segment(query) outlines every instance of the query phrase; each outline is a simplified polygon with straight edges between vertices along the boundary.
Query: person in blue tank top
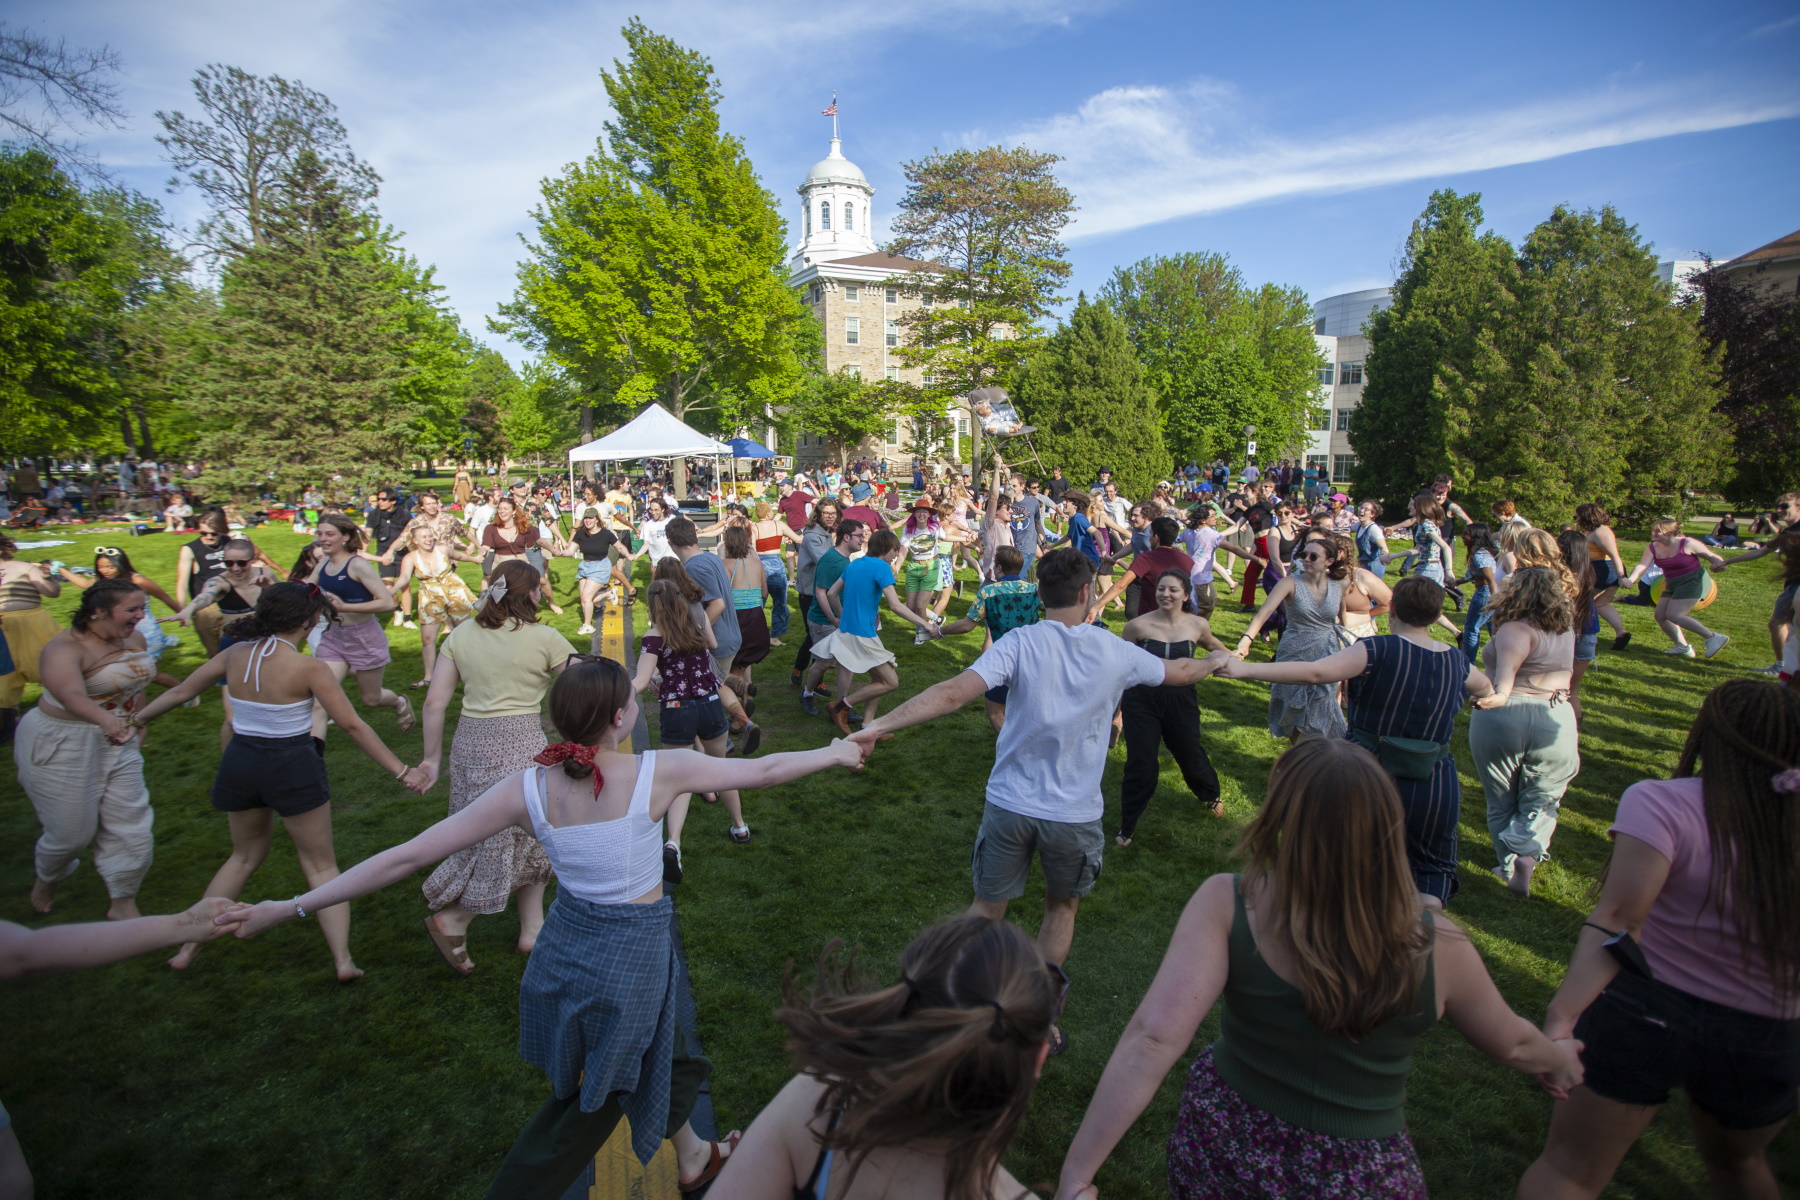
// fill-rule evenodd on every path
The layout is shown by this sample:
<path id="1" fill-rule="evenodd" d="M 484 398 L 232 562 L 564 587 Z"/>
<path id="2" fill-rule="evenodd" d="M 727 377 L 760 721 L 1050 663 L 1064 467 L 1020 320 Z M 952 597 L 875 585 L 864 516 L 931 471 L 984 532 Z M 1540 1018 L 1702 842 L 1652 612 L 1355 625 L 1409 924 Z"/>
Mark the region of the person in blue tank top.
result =
<path id="1" fill-rule="evenodd" d="M 1223 1000 L 1220 1037 L 1193 1061 L 1167 1147 L 1168 1191 L 1179 1200 L 1225 1195 L 1425 1200 L 1424 1178 L 1405 1126 L 1406 1081 L 1417 1039 L 1443 1016 L 1479 1051 L 1509 1067 L 1536 1076 L 1549 1094 L 1563 1099 L 1583 1078 L 1578 1041 L 1552 1041 L 1506 1005 L 1469 938 L 1445 916 L 1423 908 L 1408 870 L 1399 796 L 1375 756 L 1345 740 L 1306 739 L 1282 755 L 1271 771 L 1267 799 L 1239 843 L 1244 872 L 1211 876 L 1189 900 L 1155 979 L 1108 1063 L 1063 1165 L 1057 1200 L 1072 1200 L 1092 1186 L 1102 1164 L 1148 1105 L 1215 1005 Z"/>

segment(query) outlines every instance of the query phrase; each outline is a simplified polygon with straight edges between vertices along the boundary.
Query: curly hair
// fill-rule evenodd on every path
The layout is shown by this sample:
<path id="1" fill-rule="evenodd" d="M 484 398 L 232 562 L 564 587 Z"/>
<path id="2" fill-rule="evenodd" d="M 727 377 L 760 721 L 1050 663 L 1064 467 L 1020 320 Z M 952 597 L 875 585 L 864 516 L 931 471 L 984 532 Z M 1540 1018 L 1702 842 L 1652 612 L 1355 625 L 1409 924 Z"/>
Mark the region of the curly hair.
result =
<path id="1" fill-rule="evenodd" d="M 1546 530 L 1532 528 L 1521 532 L 1515 542 L 1513 551 L 1518 568 L 1531 567 L 1543 567 L 1555 574 L 1566 596 L 1573 600 L 1580 595 L 1580 583 L 1566 563 L 1562 551 L 1555 538 Z"/>
<path id="2" fill-rule="evenodd" d="M 1303 536 L 1299 550 L 1303 554 L 1308 543 L 1318 543 L 1327 559 L 1326 576 L 1332 580 L 1342 580 L 1350 576 L 1355 563 L 1354 545 L 1346 554 L 1345 544 L 1349 541 L 1329 530 L 1310 530 Z"/>
<path id="3" fill-rule="evenodd" d="M 1491 626 L 1496 631 L 1509 622 L 1521 621 L 1545 633 L 1559 634 L 1572 630 L 1574 621 L 1574 603 L 1557 574 L 1549 565 L 1520 566 L 1496 591 L 1489 611 L 1492 615 Z M 1569 575 L 1568 569 L 1562 566 L 1562 575 Z"/>
<path id="4" fill-rule="evenodd" d="M 77 608 L 70 620 L 71 627 L 78 632 L 86 632 L 92 620 L 108 617 L 129 594 L 142 594 L 142 589 L 127 577 L 117 578 L 102 578 L 83 591 Z"/>

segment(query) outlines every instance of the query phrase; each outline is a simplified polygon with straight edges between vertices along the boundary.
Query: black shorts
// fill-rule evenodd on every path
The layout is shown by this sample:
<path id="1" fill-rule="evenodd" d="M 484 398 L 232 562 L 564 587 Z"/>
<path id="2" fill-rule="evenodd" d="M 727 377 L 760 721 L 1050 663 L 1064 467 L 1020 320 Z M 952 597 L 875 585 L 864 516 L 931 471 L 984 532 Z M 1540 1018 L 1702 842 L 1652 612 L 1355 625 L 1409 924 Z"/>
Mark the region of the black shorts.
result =
<path id="1" fill-rule="evenodd" d="M 1620 578 L 1610 559 L 1590 560 L 1594 581 L 1593 585 L 1596 592 L 1617 586 L 1620 582 Z"/>
<path id="2" fill-rule="evenodd" d="M 381 578 L 388 579 L 398 578 L 401 567 L 401 563 L 397 560 L 391 562 L 377 563 L 378 573 Z"/>
<path id="3" fill-rule="evenodd" d="M 316 751 L 311 734 L 281 737 L 235 734 L 224 750 L 212 791 L 212 806 L 223 812 L 243 812 L 265 807 L 284 817 L 298 816 L 329 802 L 329 783 L 324 761 Z"/>
<path id="4" fill-rule="evenodd" d="M 706 741 L 726 735 L 729 725 L 722 702 L 716 693 L 705 697 L 666 701 L 661 703 L 659 734 L 661 746 L 669 747 L 691 747 L 696 740 Z"/>
<path id="5" fill-rule="evenodd" d="M 1669 1101 L 1671 1088 L 1682 1087 L 1693 1104 L 1728 1130 L 1759 1130 L 1793 1114 L 1800 1080 L 1800 1020 L 1784 1020 L 1746 1013 L 1622 971 L 1581 1016 L 1574 1034 L 1586 1044 L 1582 1056 L 1587 1086 L 1601 1097 L 1632 1106 L 1657 1106 Z"/>

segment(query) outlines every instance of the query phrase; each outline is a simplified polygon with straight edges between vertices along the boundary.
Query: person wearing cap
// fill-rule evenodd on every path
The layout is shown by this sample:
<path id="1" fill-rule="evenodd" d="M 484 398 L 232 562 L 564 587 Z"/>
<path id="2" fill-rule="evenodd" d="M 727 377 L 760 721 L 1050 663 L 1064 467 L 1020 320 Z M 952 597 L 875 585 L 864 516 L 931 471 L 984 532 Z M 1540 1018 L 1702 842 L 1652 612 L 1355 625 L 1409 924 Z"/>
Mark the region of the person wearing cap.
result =
<path id="1" fill-rule="evenodd" d="M 1113 471 L 1108 467 L 1103 466 L 1098 470 L 1096 479 L 1089 489 L 1090 493 L 1102 494 L 1107 484 L 1113 482 Z"/>

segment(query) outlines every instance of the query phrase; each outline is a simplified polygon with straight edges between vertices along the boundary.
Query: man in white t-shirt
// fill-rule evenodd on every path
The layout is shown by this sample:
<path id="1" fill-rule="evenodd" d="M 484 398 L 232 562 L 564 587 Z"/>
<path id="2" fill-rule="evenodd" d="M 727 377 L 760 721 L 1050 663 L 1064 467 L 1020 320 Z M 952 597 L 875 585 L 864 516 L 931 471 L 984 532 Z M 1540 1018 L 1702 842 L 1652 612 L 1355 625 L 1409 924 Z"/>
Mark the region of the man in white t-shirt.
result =
<path id="1" fill-rule="evenodd" d="M 1163 660 L 1085 620 L 1095 597 L 1093 566 L 1081 552 L 1065 547 L 1044 555 L 1038 562 L 1038 586 L 1046 618 L 1004 634 L 967 670 L 932 687 L 852 735 L 867 753 L 885 735 L 945 715 L 981 698 L 991 688 L 1008 687 L 1007 720 L 1000 733 L 973 856 L 975 900 L 970 910 L 999 920 L 1012 900 L 1023 895 L 1032 857 L 1040 858 L 1047 883 L 1046 911 L 1037 940 L 1046 961 L 1061 965 L 1069 953 L 1078 905 L 1099 877 L 1103 847 L 1101 782 L 1107 755 L 1112 715 L 1126 689 L 1137 685 L 1188 685 L 1208 676 L 1224 663 L 1222 654 L 1206 659 Z"/>

